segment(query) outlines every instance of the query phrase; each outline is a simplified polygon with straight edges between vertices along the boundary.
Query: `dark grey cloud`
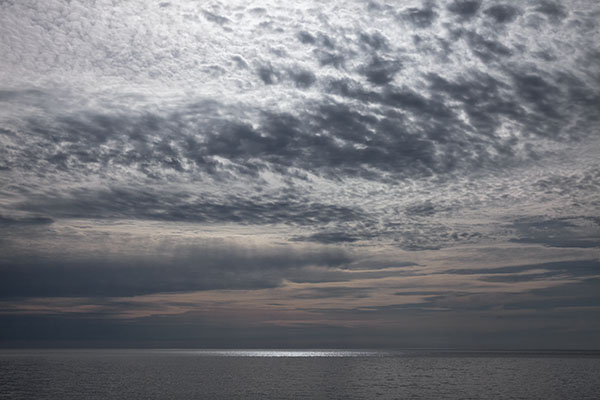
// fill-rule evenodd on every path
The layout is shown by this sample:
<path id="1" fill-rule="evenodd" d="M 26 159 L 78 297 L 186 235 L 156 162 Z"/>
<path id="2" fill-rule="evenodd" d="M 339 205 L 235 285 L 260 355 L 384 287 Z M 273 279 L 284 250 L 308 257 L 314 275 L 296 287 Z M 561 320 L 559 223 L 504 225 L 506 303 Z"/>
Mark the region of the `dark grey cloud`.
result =
<path id="1" fill-rule="evenodd" d="M 359 70 L 376 88 L 370 89 L 351 79 L 333 79 L 325 86 L 328 93 L 344 97 L 343 101 L 326 98 L 306 103 L 301 109 L 288 112 L 253 110 L 260 118 L 251 120 L 245 113 L 214 101 L 190 101 L 177 109 L 158 111 L 127 109 L 105 112 L 88 109 L 75 112 L 52 109 L 48 104 L 61 102 L 48 93 L 36 116 L 30 115 L 18 130 L 22 147 L 15 149 L 5 168 L 75 171 L 93 174 L 115 165 L 133 167 L 158 180 L 168 170 L 194 175 L 199 171 L 224 177 L 230 173 L 256 176 L 260 171 L 296 168 L 327 176 L 367 176 L 371 179 L 391 174 L 398 178 L 418 178 L 480 168 L 503 168 L 540 156 L 529 143 L 528 134 L 560 141 L 587 134 L 585 130 L 574 132 L 565 128 L 574 122 L 592 124 L 597 116 L 592 111 L 599 103 L 593 84 L 569 74 L 551 75 L 533 70 L 528 71 L 512 70 L 506 79 L 479 71 L 467 71 L 453 80 L 431 73 L 425 76 L 426 90 L 420 92 L 390 83 L 401 67 L 397 60 L 376 56 Z M 476 56 L 487 62 L 513 54 L 504 44 L 472 32 L 464 32 L 466 42 Z M 287 77 L 299 88 L 308 88 L 317 81 L 313 71 L 300 68 L 288 69 Z M 278 83 L 282 76 L 273 64 L 265 64 L 257 70 L 264 84 Z M 527 134 L 508 137 L 499 134 L 507 120 Z M 28 102 L 29 93 L 11 93 L 10 101 L 16 104 Z M 570 104 L 570 113 L 563 113 L 564 104 Z M 450 107 L 447 100 L 459 103 Z"/>
<path id="2" fill-rule="evenodd" d="M 182 172 L 184 161 L 198 169 L 211 173 L 216 173 L 222 164 L 214 160 L 215 155 L 233 161 L 232 168 L 238 173 L 254 175 L 261 169 L 293 167 L 327 174 L 360 175 L 366 172 L 360 165 L 369 165 L 386 171 L 407 174 L 431 174 L 431 168 L 443 172 L 444 166 L 438 165 L 433 157 L 433 143 L 404 128 L 399 117 L 385 118 L 379 121 L 372 115 L 360 112 L 342 104 L 321 104 L 301 117 L 288 114 L 265 114 L 260 127 L 256 129 L 241 121 L 222 120 L 210 121 L 197 127 L 205 132 L 204 138 L 191 134 L 174 133 L 180 122 L 177 116 L 166 118 L 148 115 L 127 120 L 126 116 L 86 115 L 81 118 L 61 117 L 54 126 L 38 121 L 31 121 L 30 129 L 34 135 L 37 149 L 29 148 L 27 164 L 32 167 L 31 161 L 40 165 L 48 163 L 59 170 L 77 169 L 83 172 L 89 168 L 98 169 L 110 164 L 134 166 L 151 177 L 165 168 Z M 410 93 L 390 93 L 385 100 L 421 112 L 431 113 L 441 107 Z M 109 149 L 103 149 L 100 145 L 110 141 L 117 143 Z M 347 145 L 336 144 L 337 139 L 347 141 Z M 153 136 L 159 132 L 162 137 L 158 142 Z M 16 159 L 14 163 L 24 163 L 26 159 Z M 380 135 L 372 135 L 372 130 L 379 130 Z M 369 146 L 360 150 L 354 145 Z"/>
<path id="3" fill-rule="evenodd" d="M 481 1 L 477 0 L 458 0 L 451 3 L 447 6 L 447 10 L 458 15 L 463 18 L 467 19 L 472 17 L 477 14 L 479 10 L 481 5 Z"/>
<path id="4" fill-rule="evenodd" d="M 554 99 L 561 94 L 560 88 L 550 83 L 540 76 L 535 74 L 515 74 L 514 78 L 518 94 L 522 100 L 528 103 L 536 108 L 542 116 L 551 120 L 560 118 L 560 113 L 556 108 Z"/>
<path id="5" fill-rule="evenodd" d="M 242 56 L 238 55 L 234 55 L 233 57 L 232 55 L 232 60 L 235 61 L 236 65 L 240 68 L 249 68 L 248 63 Z"/>
<path id="6" fill-rule="evenodd" d="M 419 28 L 427 28 L 431 26 L 439 15 L 435 12 L 431 6 L 427 7 L 421 8 L 409 8 L 401 12 L 401 17 L 409 21 L 414 25 Z"/>
<path id="7" fill-rule="evenodd" d="M 103 347 L 215 348 L 271 348 L 275 349 L 288 348 L 416 348 L 431 347 L 432 342 L 441 348 L 485 349 L 496 348 L 525 349 L 557 348 L 567 332 L 548 321 L 548 313 L 543 313 L 537 318 L 530 315 L 507 321 L 507 314 L 472 311 L 460 313 L 432 311 L 425 315 L 418 309 L 369 309 L 362 312 L 354 310 L 314 310 L 313 313 L 328 317 L 332 322 L 344 315 L 351 314 L 364 320 L 366 324 L 356 327 L 335 325 L 315 322 L 289 326 L 274 326 L 270 324 L 251 324 L 240 318 L 225 320 L 210 320 L 198 313 L 189 313 L 182 315 L 156 316 L 127 320 L 107 319 L 102 316 L 68 315 L 4 315 L 0 317 L 0 340 L 7 346 L 32 346 Z M 596 335 L 598 324 L 589 312 L 572 312 L 554 317 L 563 326 L 572 327 L 578 322 L 587 329 L 571 333 L 568 337 L 577 343 L 561 348 L 596 348 Z M 392 323 L 385 325 L 379 324 L 382 319 L 405 322 L 402 330 Z M 586 351 L 562 354 L 594 356 L 598 353 Z M 436 320 L 436 324 L 424 321 L 426 315 Z M 431 355 L 448 356 L 448 352 L 437 353 L 432 350 Z M 549 352 L 549 356 L 555 356 L 557 352 Z M 416 327 L 426 328 L 421 333 Z M 402 353 L 410 359 L 410 354 Z M 492 353 L 496 356 L 502 353 Z"/>
<path id="8" fill-rule="evenodd" d="M 318 273 L 311 275 L 314 281 L 348 279 L 339 273 L 329 276 L 327 269 L 352 262 L 351 255 L 339 249 L 295 249 L 285 248 L 257 249 L 224 242 L 214 241 L 207 243 L 200 243 L 196 246 L 180 246 L 164 250 L 161 254 L 128 256 L 124 254 L 86 255 L 82 257 L 65 256 L 42 253 L 35 255 L 38 249 L 32 249 L 30 255 L 17 254 L 6 257 L 0 264 L 0 297 L 5 298 L 48 297 L 109 297 L 130 296 L 168 292 L 172 293 L 220 289 L 246 290 L 277 287 L 286 278 L 302 277 L 308 275 L 303 269 L 309 267 L 318 267 L 322 269 L 322 278 Z"/>
<path id="9" fill-rule="evenodd" d="M 468 32 L 466 35 L 469 47 L 473 54 L 485 62 L 489 62 L 499 57 L 501 58 L 508 57 L 512 55 L 511 49 L 501 43 L 494 40 L 485 39 L 483 36 L 473 32 Z"/>
<path id="10" fill-rule="evenodd" d="M 265 84 L 269 85 L 273 84 L 277 82 L 277 75 L 278 75 L 274 69 L 271 65 L 264 65 L 258 68 L 258 74 L 260 78 Z"/>
<path id="11" fill-rule="evenodd" d="M 342 283 L 350 285 L 353 280 L 362 280 L 378 279 L 402 276 L 411 276 L 416 274 L 413 272 L 400 272 L 392 270 L 387 270 L 384 265 L 379 266 L 375 263 L 370 263 L 368 268 L 353 265 L 349 262 L 357 259 L 352 252 L 347 263 L 341 264 L 335 268 L 290 268 L 282 274 L 287 281 L 299 284 L 311 284 Z M 399 262 L 394 267 L 400 267 L 411 266 L 414 264 Z M 326 246 L 329 248 L 339 251 L 344 251 L 339 246 Z M 323 290 L 316 290 L 322 293 L 326 291 L 324 287 Z"/>
<path id="12" fill-rule="evenodd" d="M 514 222 L 512 226 L 516 231 L 518 238 L 511 239 L 512 243 L 539 244 L 550 247 L 593 248 L 600 247 L 600 225 L 595 217 L 574 217 L 568 218 L 567 217 L 561 218 L 545 219 L 537 218 L 526 218 Z"/>
<path id="13" fill-rule="evenodd" d="M 419 204 L 412 205 L 406 208 L 405 212 L 410 215 L 423 216 L 429 216 L 433 215 L 439 211 L 437 209 L 431 201 L 430 201 Z"/>
<path id="14" fill-rule="evenodd" d="M 410 291 L 401 291 L 394 293 L 395 295 L 400 296 L 430 296 L 447 295 L 452 294 L 457 292 L 443 290 L 445 291 L 430 290 L 412 291 L 408 290 Z"/>
<path id="15" fill-rule="evenodd" d="M 519 299 L 506 305 L 506 309 L 520 309 L 553 310 L 563 308 L 575 309 L 579 307 L 596 307 L 600 306 L 600 279 L 594 277 L 590 277 L 576 282 L 549 288 L 537 289 L 532 290 L 525 299 Z"/>
<path id="16" fill-rule="evenodd" d="M 489 7 L 482 12 L 487 16 L 491 18 L 497 23 L 508 23 L 514 21 L 521 12 L 519 8 L 508 4 L 500 4 Z"/>
<path id="17" fill-rule="evenodd" d="M 312 71 L 308 70 L 300 69 L 296 69 L 288 71 L 290 78 L 298 88 L 308 88 L 314 84 L 317 79 L 315 75 Z"/>
<path id="18" fill-rule="evenodd" d="M 534 264 L 489 268 L 452 269 L 444 271 L 442 273 L 464 275 L 486 275 L 481 279 L 496 282 L 515 282 L 523 280 L 536 280 L 542 278 L 547 278 L 553 276 L 584 277 L 595 276 L 600 270 L 600 260 L 594 259 L 580 260 L 564 261 Z M 539 269 L 548 270 L 548 272 L 542 273 L 535 273 L 527 275 L 517 275 L 521 273 Z"/>
<path id="19" fill-rule="evenodd" d="M 367 245 L 372 245 L 379 240 L 391 242 L 394 246 L 406 251 L 439 250 L 443 248 L 455 246 L 461 244 L 470 244 L 477 243 L 485 239 L 487 235 L 471 230 L 466 230 L 432 220 L 436 214 L 449 211 L 447 209 L 427 203 L 412 205 L 403 210 L 398 210 L 398 214 L 403 216 L 401 222 L 386 222 L 379 224 L 374 213 L 369 219 L 337 224 L 338 231 L 324 230 L 312 234 L 295 236 L 290 239 L 297 242 L 311 242 L 325 244 L 351 244 L 359 241 Z M 387 215 L 397 215 L 395 212 Z"/>
<path id="20" fill-rule="evenodd" d="M 250 198 L 231 197 L 227 199 L 215 198 L 204 198 L 185 192 L 158 192 L 141 188 L 108 188 L 102 190 L 78 189 L 59 195 L 31 198 L 17 206 L 22 210 L 32 212 L 43 212 L 58 218 L 131 219 L 214 223 L 233 222 L 241 224 L 273 224 L 318 225 L 334 222 L 354 221 L 369 218 L 361 209 L 332 204 L 330 205 L 302 200 L 293 196 L 268 199 L 266 196 L 257 195 Z M 43 221 L 49 219 L 44 216 Z"/>
<path id="21" fill-rule="evenodd" d="M 370 292 L 372 292 L 372 288 L 364 287 L 335 287 L 321 288 L 317 287 L 298 291 L 294 296 L 295 298 L 306 299 L 317 299 L 340 298 L 351 298 L 356 299 L 369 297 Z"/>
<path id="22" fill-rule="evenodd" d="M 340 243 L 351 243 L 360 239 L 355 236 L 342 232 L 320 232 L 307 236 L 298 236 L 293 238 L 292 241 L 309 242 L 313 242 L 325 244 Z"/>
<path id="23" fill-rule="evenodd" d="M 544 273 L 531 273 L 526 275 L 510 274 L 502 274 L 486 276 L 479 279 L 484 282 L 501 283 L 512 283 L 523 282 L 542 281 L 546 281 L 550 278 L 555 277 L 557 274 L 554 272 L 548 272 Z"/>
<path id="24" fill-rule="evenodd" d="M 551 1 L 540 1 L 538 5 L 535 7 L 535 11 L 546 15 L 553 20 L 560 20 L 566 18 L 568 14 L 568 12 L 565 6 L 559 2 Z"/>
<path id="25" fill-rule="evenodd" d="M 188 348 L 259 348 L 263 349 L 268 348 L 314 348 L 319 347 L 332 348 L 337 345 L 349 348 L 358 344 L 351 338 L 358 337 L 359 333 L 349 332 L 346 328 L 319 323 L 305 324 L 301 327 L 295 326 L 274 326 L 270 324 L 252 324 L 242 319 L 224 320 L 210 320 L 198 313 L 189 313 L 177 316 L 161 316 L 135 319 L 134 322 L 107 318 L 103 315 L 87 315 L 80 313 L 71 315 L 49 316 L 5 315 L 0 317 L 0 340 L 3 344 L 39 346 L 57 345 L 63 347 L 74 347 L 93 348 L 97 347 L 156 348 L 171 348 L 180 346 Z M 187 328 L 184 333 L 182 326 Z"/>
<path id="26" fill-rule="evenodd" d="M 298 38 L 302 43 L 307 44 L 311 44 L 315 43 L 316 40 L 314 36 L 308 32 L 304 31 L 302 31 L 298 33 Z"/>
<path id="27" fill-rule="evenodd" d="M 40 96 L 44 97 L 45 93 L 42 91 L 34 89 L 18 90 L 10 90 L 2 89 L 0 92 L 0 101 L 6 101 L 17 100 L 25 98 L 30 98 L 28 99 L 34 98 Z"/>
<path id="28" fill-rule="evenodd" d="M 34 225 L 46 225 L 51 224 L 55 221 L 51 218 L 40 216 L 36 216 L 16 217 L 6 216 L 0 215 L 0 226 L 16 226 L 23 225 L 27 226 Z"/>
<path id="29" fill-rule="evenodd" d="M 343 53 L 330 51 L 319 49 L 315 49 L 314 53 L 321 66 L 332 66 L 336 68 L 343 68 L 345 65 L 346 58 Z"/>
<path id="30" fill-rule="evenodd" d="M 581 279 L 576 282 L 556 285 L 542 289 L 533 289 L 522 293 L 506 292 L 483 292 L 447 291 L 399 292 L 398 295 L 411 295 L 424 296 L 423 300 L 414 303 L 383 306 L 365 307 L 365 310 L 377 313 L 392 313 L 397 315 L 411 310 L 440 314 L 447 313 L 455 316 L 457 313 L 484 312 L 491 316 L 497 317 L 503 315 L 505 311 L 511 312 L 516 311 L 522 312 L 525 318 L 534 318 L 529 312 L 534 311 L 537 318 L 548 323 L 564 320 L 574 313 L 591 316 L 595 307 L 600 304 L 600 296 L 598 296 L 599 279 L 592 277 Z M 512 283 L 521 281 L 506 279 L 500 275 L 491 275 L 486 281 L 491 282 Z"/>
<path id="31" fill-rule="evenodd" d="M 470 121 L 478 130 L 480 134 L 495 136 L 503 121 L 507 118 L 521 126 L 527 133 L 557 140 L 564 140 L 568 138 L 568 133 L 564 131 L 565 123 L 571 118 L 559 111 L 564 103 L 574 107 L 581 103 L 580 97 L 570 96 L 568 87 L 563 87 L 550 83 L 543 77 L 534 73 L 520 73 L 512 72 L 512 82 L 500 81 L 484 74 L 479 76 L 478 81 L 465 81 L 451 82 L 434 75 L 429 76 L 433 87 L 440 91 L 445 92 L 452 98 L 464 104 L 464 111 L 469 115 Z M 500 152 L 512 152 L 511 148 L 515 143 L 511 145 L 509 140 L 504 148 L 500 143 L 496 149 Z M 510 86 L 514 86 L 514 93 L 510 95 L 503 94 Z M 581 112 L 586 113 L 587 106 L 582 106 Z M 482 53 L 483 58 L 492 57 L 488 54 Z M 485 51 L 491 51 L 484 45 Z"/>
<path id="32" fill-rule="evenodd" d="M 598 293 L 598 285 L 600 281 L 596 276 L 600 267 L 600 263 L 596 260 L 584 260 L 580 261 L 549 263 L 528 266 L 508 267 L 496 268 L 486 276 L 481 278 L 482 281 L 496 283 L 514 283 L 546 280 L 553 277 L 577 277 L 576 282 L 564 283 L 541 289 L 533 289 L 517 293 L 498 291 L 497 292 L 452 290 L 448 291 L 417 291 L 397 292 L 398 296 L 423 296 L 424 299 L 414 303 L 394 305 L 387 307 L 374 307 L 374 311 L 394 310 L 398 311 L 414 309 L 432 312 L 453 312 L 484 311 L 495 314 L 504 310 L 517 310 L 521 312 L 533 310 L 541 313 L 552 312 L 543 318 L 558 319 L 563 318 L 578 309 L 585 312 L 586 308 L 600 306 L 600 297 Z M 551 272 L 520 275 L 515 271 L 523 272 L 530 269 L 549 269 Z M 569 308 L 570 310 L 559 311 L 561 308 Z"/>
<path id="33" fill-rule="evenodd" d="M 387 84 L 393 80 L 394 76 L 401 68 L 400 62 L 395 60 L 386 60 L 378 57 L 374 57 L 369 64 L 368 64 L 363 68 L 363 72 L 369 82 L 376 85 L 383 85 Z"/>
<path id="34" fill-rule="evenodd" d="M 385 50 L 389 50 L 389 40 L 383 35 L 379 31 L 375 31 L 371 33 L 367 32 L 361 32 L 359 36 L 360 41 L 366 46 L 374 51 Z"/>
<path id="35" fill-rule="evenodd" d="M 219 25 L 224 25 L 230 22 L 232 22 L 227 18 L 222 16 L 205 10 L 203 10 L 202 13 L 207 20 L 211 22 L 213 22 Z"/>
<path id="36" fill-rule="evenodd" d="M 337 48 L 335 39 L 327 34 L 320 33 L 318 36 L 319 41 L 318 39 L 320 45 L 328 49 L 333 49 Z"/>
<path id="37" fill-rule="evenodd" d="M 321 66 L 331 66 L 342 70 L 345 66 L 347 49 L 340 48 L 336 43 L 335 39 L 326 34 L 321 33 L 315 34 L 305 31 L 299 31 L 296 35 L 298 40 L 304 45 L 313 47 L 312 53 Z"/>

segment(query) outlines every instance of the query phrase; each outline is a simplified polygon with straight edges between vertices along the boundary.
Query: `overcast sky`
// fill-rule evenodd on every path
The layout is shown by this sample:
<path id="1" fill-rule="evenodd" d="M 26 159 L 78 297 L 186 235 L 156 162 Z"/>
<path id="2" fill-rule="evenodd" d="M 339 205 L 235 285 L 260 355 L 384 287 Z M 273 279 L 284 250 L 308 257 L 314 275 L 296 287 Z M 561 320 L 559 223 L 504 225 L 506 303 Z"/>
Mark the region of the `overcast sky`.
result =
<path id="1" fill-rule="evenodd" d="M 0 0 L 0 346 L 388 347 L 600 348 L 600 5 L 596 0 L 452 1 L 152 1 Z"/>

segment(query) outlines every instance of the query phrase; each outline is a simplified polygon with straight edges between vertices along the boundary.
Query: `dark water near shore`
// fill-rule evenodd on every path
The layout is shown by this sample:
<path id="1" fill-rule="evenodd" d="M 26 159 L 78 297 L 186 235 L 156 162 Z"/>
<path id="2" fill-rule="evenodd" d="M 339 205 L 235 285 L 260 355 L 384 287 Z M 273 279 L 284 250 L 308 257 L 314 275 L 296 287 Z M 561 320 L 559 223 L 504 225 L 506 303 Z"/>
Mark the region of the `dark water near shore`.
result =
<path id="1" fill-rule="evenodd" d="M 165 350 L 0 350 L 0 399 L 224 399 L 540 399 L 600 399 L 600 352 L 522 352 L 380 351 L 271 351 Z"/>

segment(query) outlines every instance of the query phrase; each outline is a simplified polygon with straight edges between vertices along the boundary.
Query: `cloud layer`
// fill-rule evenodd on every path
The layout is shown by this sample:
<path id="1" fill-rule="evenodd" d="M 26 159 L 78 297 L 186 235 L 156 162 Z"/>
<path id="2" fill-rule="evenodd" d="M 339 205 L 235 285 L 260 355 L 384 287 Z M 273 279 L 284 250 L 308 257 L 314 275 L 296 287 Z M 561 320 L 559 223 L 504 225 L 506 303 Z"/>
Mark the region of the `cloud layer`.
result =
<path id="1" fill-rule="evenodd" d="M 0 279 L 1 313 L 65 314 L 69 304 L 76 310 L 104 309 L 102 318 L 149 318 L 166 313 L 218 321 L 220 317 L 193 305 L 205 301 L 240 322 L 248 304 L 266 313 L 258 319 L 267 325 L 329 325 L 355 329 L 373 317 L 384 334 L 398 313 L 427 327 L 447 311 L 479 328 L 490 322 L 480 312 L 506 316 L 516 328 L 519 312 L 539 311 L 539 329 L 552 327 L 556 345 L 570 337 L 563 331 L 567 308 L 588 316 L 597 310 L 597 298 L 590 294 L 597 281 L 600 222 L 599 126 L 600 88 L 598 4 L 588 0 L 559 1 L 529 0 L 516 4 L 492 0 L 329 2 L 300 1 L 285 5 L 270 1 L 152 2 L 132 0 L 115 5 L 110 2 L 0 2 L 0 137 Z M 584 324 L 578 334 L 585 338 L 598 327 Z M 177 297 L 164 307 L 157 298 L 164 293 Z M 39 298 L 53 299 L 42 308 Z"/>

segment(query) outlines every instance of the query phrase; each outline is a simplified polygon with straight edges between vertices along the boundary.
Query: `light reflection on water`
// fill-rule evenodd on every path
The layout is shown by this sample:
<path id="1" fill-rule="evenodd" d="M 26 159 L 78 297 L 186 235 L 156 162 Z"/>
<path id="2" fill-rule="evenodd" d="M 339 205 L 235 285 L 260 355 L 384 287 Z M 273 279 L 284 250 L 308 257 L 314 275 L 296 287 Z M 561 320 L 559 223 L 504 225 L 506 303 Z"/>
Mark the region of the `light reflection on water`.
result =
<path id="1" fill-rule="evenodd" d="M 143 353 L 168 354 L 184 356 L 215 357 L 248 357 L 271 358 L 279 357 L 314 358 L 320 357 L 325 358 L 358 357 L 399 358 L 429 357 L 472 358 L 490 357 L 497 358 L 519 358 L 523 357 L 544 358 L 554 358 L 585 357 L 600 358 L 600 351 L 590 350 L 538 350 L 534 351 L 512 350 L 489 350 L 485 351 L 477 350 L 431 349 L 378 350 L 316 349 L 206 349 L 128 349 L 126 350 L 111 350 L 117 353 Z"/>
<path id="2" fill-rule="evenodd" d="M 172 352 L 191 354 L 201 356 L 236 357 L 369 357 L 381 355 L 383 353 L 376 351 L 335 350 L 182 350 Z"/>

